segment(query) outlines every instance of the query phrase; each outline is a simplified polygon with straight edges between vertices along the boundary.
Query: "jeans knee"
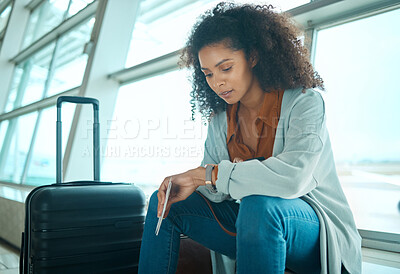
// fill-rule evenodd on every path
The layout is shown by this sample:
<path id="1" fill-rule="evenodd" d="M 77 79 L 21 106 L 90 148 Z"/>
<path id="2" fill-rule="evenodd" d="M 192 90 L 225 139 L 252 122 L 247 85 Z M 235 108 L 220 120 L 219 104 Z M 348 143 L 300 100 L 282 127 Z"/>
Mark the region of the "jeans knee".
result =
<path id="1" fill-rule="evenodd" d="M 284 199 L 276 197 L 265 196 L 261 195 L 252 195 L 243 198 L 240 205 L 240 209 L 239 214 L 244 215 L 240 217 L 246 217 L 255 218 L 264 217 L 273 216 L 279 214 L 280 208 L 280 204 Z"/>
<path id="2" fill-rule="evenodd" d="M 277 199 L 281 198 L 257 195 L 251 195 L 253 196 L 248 196 L 242 199 L 240 206 L 238 217 L 236 223 L 237 230 L 240 237 L 244 237 L 248 240 L 250 238 L 255 238 L 259 239 L 266 231 L 279 230 L 280 225 L 279 208 L 277 204 Z"/>

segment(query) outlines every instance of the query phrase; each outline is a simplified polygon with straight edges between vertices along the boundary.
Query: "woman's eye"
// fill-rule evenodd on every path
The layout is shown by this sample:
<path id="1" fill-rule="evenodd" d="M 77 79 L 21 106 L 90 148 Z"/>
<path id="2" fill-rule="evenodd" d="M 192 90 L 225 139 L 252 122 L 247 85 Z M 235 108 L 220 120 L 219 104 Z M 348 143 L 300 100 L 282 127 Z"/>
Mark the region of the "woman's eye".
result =
<path id="1" fill-rule="evenodd" d="M 210 72 L 209 74 L 205 74 L 206 79 L 207 78 L 212 76 L 212 74 Z"/>
<path id="2" fill-rule="evenodd" d="M 222 71 L 229 71 L 232 67 L 231 65 L 230 67 L 222 69 Z"/>

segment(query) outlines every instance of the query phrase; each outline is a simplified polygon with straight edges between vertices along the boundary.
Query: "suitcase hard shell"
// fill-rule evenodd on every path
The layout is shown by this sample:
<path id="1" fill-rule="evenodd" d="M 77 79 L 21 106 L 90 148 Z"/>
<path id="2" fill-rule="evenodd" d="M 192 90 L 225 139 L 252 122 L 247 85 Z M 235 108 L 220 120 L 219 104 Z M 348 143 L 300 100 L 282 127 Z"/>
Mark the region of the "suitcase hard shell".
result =
<path id="1" fill-rule="evenodd" d="M 102 182 L 99 181 L 99 166 L 98 101 L 93 98 L 62 96 L 57 100 L 57 184 L 36 187 L 28 196 L 26 200 L 26 217 L 21 249 L 21 259 L 20 273 L 137 273 L 140 248 L 145 216 L 145 197 L 143 191 L 131 184 Z M 95 112 L 94 127 L 94 181 L 80 181 L 61 184 L 61 105 L 64 101 L 76 103 L 88 103 L 93 104 Z"/>

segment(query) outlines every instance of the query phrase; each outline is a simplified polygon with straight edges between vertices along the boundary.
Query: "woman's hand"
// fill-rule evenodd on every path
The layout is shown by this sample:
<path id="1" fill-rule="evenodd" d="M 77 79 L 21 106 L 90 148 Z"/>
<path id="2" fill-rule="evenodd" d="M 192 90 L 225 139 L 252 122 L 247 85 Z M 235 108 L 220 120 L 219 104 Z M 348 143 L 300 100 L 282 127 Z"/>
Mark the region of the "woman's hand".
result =
<path id="1" fill-rule="evenodd" d="M 170 178 L 172 182 L 172 186 L 170 191 L 170 195 L 167 204 L 165 213 L 163 218 L 167 218 L 171 205 L 174 203 L 184 200 L 189 196 L 201 185 L 205 184 L 205 167 L 198 167 L 198 168 L 190 170 L 186 172 L 179 174 L 171 176 L 165 178 L 159 188 L 157 196 L 158 198 L 158 206 L 157 217 L 160 217 L 162 212 L 166 196 L 166 192 Z"/>
<path id="2" fill-rule="evenodd" d="M 240 157 L 235 157 L 233 161 L 233 163 L 238 163 L 243 162 L 243 159 L 239 158 Z"/>

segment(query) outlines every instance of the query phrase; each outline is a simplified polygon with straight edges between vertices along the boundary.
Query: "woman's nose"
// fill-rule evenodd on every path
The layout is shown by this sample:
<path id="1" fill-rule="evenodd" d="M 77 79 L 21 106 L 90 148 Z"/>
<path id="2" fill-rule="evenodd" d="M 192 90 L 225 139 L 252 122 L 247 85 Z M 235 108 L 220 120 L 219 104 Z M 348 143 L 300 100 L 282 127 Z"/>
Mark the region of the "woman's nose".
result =
<path id="1" fill-rule="evenodd" d="M 219 88 L 225 84 L 225 80 L 220 78 L 215 77 L 214 82 L 214 84 L 215 88 Z"/>

